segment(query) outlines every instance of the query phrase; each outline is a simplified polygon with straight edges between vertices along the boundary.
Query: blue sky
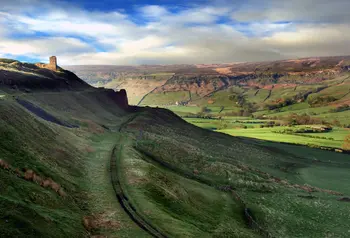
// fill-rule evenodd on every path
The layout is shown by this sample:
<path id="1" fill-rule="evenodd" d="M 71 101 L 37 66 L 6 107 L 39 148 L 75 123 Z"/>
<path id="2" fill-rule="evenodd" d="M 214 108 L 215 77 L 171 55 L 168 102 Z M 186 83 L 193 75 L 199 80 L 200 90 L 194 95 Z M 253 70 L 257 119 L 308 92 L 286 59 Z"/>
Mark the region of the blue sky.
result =
<path id="1" fill-rule="evenodd" d="M 29 62 L 47 62 L 49 55 L 56 55 L 60 65 L 77 64 L 117 64 L 121 65 L 144 64 L 221 63 L 286 59 L 313 56 L 325 56 L 350 54 L 350 13 L 350 0 L 335 0 L 331 2 L 327 0 L 291 0 L 287 1 L 277 0 L 157 0 L 115 0 L 85 1 L 81 0 L 65 1 L 30 0 L 2 0 L 0 11 L 0 57 L 13 58 Z"/>

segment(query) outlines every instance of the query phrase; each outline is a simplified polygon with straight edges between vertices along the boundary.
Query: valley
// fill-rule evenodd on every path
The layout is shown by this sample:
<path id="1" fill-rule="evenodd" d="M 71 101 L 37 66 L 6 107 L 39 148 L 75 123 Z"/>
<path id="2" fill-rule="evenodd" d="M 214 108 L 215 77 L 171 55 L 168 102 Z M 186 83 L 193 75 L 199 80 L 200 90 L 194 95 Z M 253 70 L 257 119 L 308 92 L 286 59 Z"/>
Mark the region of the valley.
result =
<path id="1" fill-rule="evenodd" d="M 133 93 L 128 96 L 131 104 L 142 106 L 161 107 L 171 110 L 189 122 L 196 122 L 195 125 L 210 129 L 228 133 L 232 135 L 246 136 L 261 139 L 301 144 L 319 147 L 329 147 L 343 149 L 344 140 L 350 132 L 350 106 L 350 56 L 340 56 L 338 57 L 319 57 L 267 62 L 209 65 L 131 66 L 127 68 L 119 66 L 72 66 L 68 67 L 88 82 L 94 85 L 117 89 L 124 88 Z M 315 135 L 312 141 L 312 135 L 289 135 L 271 132 L 266 129 L 258 129 L 261 124 L 262 128 L 267 123 L 271 123 L 267 126 L 323 125 L 333 126 L 340 136 L 323 139 Z M 237 123 L 236 117 L 242 118 L 248 123 Z M 257 125 L 254 130 L 240 130 L 249 127 Z M 158 79 L 168 73 L 168 78 Z M 250 123 L 259 120 L 259 125 Z M 326 137 L 333 133 L 320 135 Z M 143 85 L 141 90 L 138 85 Z M 281 130 L 277 128 L 272 131 Z M 299 117 L 298 122 L 294 121 Z"/>
<path id="2" fill-rule="evenodd" d="M 0 101 L 0 205 L 0 237 L 225 237 L 321 237 L 326 234 L 330 237 L 347 237 L 349 233 L 350 210 L 348 205 L 350 176 L 348 172 L 350 165 L 349 154 L 296 145 L 254 139 L 259 134 L 273 138 L 277 135 L 294 137 L 290 140 L 308 139 L 314 136 L 320 137 L 313 140 L 320 146 L 338 148 L 347 130 L 341 125 L 319 125 L 315 116 L 326 114 L 292 116 L 290 122 L 316 122 L 307 126 L 299 125 L 282 125 L 290 119 L 272 118 L 270 111 L 258 110 L 243 116 L 242 106 L 233 105 L 224 90 L 219 90 L 209 97 L 216 102 L 210 104 L 205 96 L 197 97 L 191 93 L 191 100 L 198 100 L 202 105 L 174 105 L 136 106 L 128 104 L 127 91 L 91 87 L 74 74 L 62 69 L 55 71 L 16 61 L 1 60 L 0 78 L 10 74 L 11 81 L 3 80 L 0 89 L 4 96 Z M 331 114 L 332 105 L 323 107 L 302 107 L 295 110 L 323 111 Z M 212 83 L 204 83 L 210 86 L 198 90 L 198 95 L 207 95 L 209 88 L 215 88 Z M 186 94 L 176 95 L 170 100 L 186 99 Z M 227 105 L 216 105 L 220 96 Z M 342 78 L 331 79 L 337 84 Z M 167 81 L 181 79 L 172 76 Z M 238 93 L 235 99 L 242 100 Z M 232 115 L 241 112 L 242 116 Z M 250 115 L 256 115 L 262 118 L 255 118 Z M 345 97 L 339 97 L 340 103 Z"/>

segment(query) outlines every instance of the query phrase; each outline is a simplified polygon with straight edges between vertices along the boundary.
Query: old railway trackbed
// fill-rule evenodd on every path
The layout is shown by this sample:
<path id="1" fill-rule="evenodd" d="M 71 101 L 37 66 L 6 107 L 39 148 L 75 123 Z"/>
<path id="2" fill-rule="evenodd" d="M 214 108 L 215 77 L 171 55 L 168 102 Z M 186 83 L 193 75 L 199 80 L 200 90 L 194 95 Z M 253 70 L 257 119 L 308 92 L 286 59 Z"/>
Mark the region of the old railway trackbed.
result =
<path id="1" fill-rule="evenodd" d="M 115 145 L 112 151 L 110 161 L 110 165 L 111 181 L 116 194 L 118 200 L 120 204 L 125 211 L 129 216 L 138 226 L 144 230 L 149 234 L 154 237 L 167 238 L 168 236 L 147 221 L 137 212 L 135 208 L 130 202 L 123 190 L 120 180 L 120 171 L 118 171 L 117 160 L 119 159 L 117 155 L 117 145 Z M 146 151 L 139 151 L 145 154 L 148 158 L 148 162 L 156 164 L 164 168 L 172 171 L 185 177 L 207 185 L 215 188 L 222 191 L 231 193 L 233 198 L 242 206 L 243 210 L 243 215 L 245 219 L 248 223 L 249 227 L 254 230 L 262 236 L 268 238 L 272 238 L 271 234 L 262 228 L 254 219 L 251 211 L 243 200 L 236 191 L 229 187 L 223 186 L 217 186 L 213 185 L 210 181 L 200 178 L 190 173 L 188 173 L 180 169 L 174 167 L 169 164 L 154 157 Z M 122 128 L 137 117 L 137 115 L 135 115 L 120 125 L 119 131 L 120 133 Z"/>
<path id="2" fill-rule="evenodd" d="M 111 181 L 117 197 L 118 201 L 124 210 L 128 215 L 138 226 L 144 230 L 149 234 L 154 237 L 161 238 L 167 238 L 168 236 L 164 234 L 151 224 L 144 219 L 142 217 L 136 210 L 135 208 L 130 202 L 124 191 L 120 181 L 120 172 L 117 165 L 117 160 L 119 159 L 117 156 L 117 144 L 113 149 L 111 154 L 110 163 L 110 167 Z"/>

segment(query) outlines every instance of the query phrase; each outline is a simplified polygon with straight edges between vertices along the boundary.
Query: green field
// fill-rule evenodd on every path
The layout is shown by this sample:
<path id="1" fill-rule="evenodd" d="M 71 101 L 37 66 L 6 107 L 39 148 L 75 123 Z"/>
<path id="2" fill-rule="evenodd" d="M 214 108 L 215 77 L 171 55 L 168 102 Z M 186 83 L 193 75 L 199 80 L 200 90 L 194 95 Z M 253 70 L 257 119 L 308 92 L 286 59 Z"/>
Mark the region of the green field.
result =
<path id="1" fill-rule="evenodd" d="M 237 129 L 231 129 L 217 130 L 220 132 L 226 133 L 235 136 L 240 136 L 254 138 L 271 141 L 280 142 L 308 145 L 315 145 L 328 147 L 341 148 L 345 138 L 350 132 L 350 131 L 342 128 L 334 128 L 332 132 L 320 133 L 300 133 L 300 135 L 292 134 L 294 135 L 275 133 L 284 129 L 289 129 L 289 127 L 275 127 L 273 128 L 259 128 Z M 305 135 L 317 137 L 325 137 L 329 139 L 326 139 L 305 137 Z"/>
<path id="2" fill-rule="evenodd" d="M 186 91 L 181 91 L 177 92 L 167 92 L 157 93 L 153 93 L 149 95 L 143 100 L 141 105 L 169 105 L 167 104 L 175 105 L 175 104 L 178 100 L 179 102 L 189 100 L 189 93 Z"/>

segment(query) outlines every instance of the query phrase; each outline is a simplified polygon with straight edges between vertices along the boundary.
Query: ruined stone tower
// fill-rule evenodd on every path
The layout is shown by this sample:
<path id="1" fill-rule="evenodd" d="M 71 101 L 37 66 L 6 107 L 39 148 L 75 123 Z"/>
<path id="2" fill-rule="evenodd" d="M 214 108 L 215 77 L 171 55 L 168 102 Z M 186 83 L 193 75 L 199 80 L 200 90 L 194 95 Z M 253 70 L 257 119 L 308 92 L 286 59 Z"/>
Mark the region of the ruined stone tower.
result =
<path id="1" fill-rule="evenodd" d="M 57 71 L 57 60 L 56 56 L 51 56 L 49 60 L 50 60 L 49 67 L 51 70 Z"/>

